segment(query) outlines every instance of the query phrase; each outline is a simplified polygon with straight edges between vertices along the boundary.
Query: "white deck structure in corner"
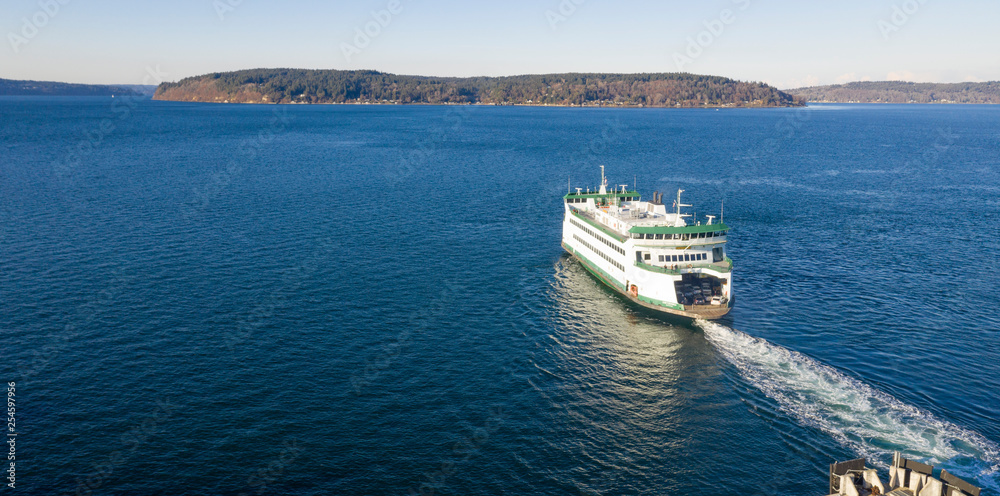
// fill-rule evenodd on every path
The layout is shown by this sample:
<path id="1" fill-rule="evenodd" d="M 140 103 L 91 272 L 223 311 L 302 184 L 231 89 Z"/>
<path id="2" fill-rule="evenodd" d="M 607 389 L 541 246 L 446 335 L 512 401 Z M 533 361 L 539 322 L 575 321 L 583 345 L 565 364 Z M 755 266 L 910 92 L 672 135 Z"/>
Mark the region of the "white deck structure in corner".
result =
<path id="1" fill-rule="evenodd" d="M 943 469 L 936 472 L 933 466 L 904 458 L 900 452 L 895 452 L 889 471 L 889 484 L 883 484 L 875 468 L 868 468 L 864 458 L 831 464 L 829 472 L 829 496 L 980 496 L 981 488 L 973 485 Z"/>
<path id="2" fill-rule="evenodd" d="M 638 192 L 627 190 L 627 185 L 609 189 L 602 165 L 601 185 L 592 192 L 579 188 L 565 196 L 562 246 L 575 257 L 596 277 L 610 287 L 638 304 L 650 309 L 687 318 L 715 319 L 727 314 L 733 301 L 732 284 L 732 261 L 727 257 L 725 248 L 729 228 L 723 223 L 713 223 L 715 216 L 706 216 L 708 222 L 689 225 L 685 219 L 692 216 L 682 213 L 682 207 L 691 207 L 681 203 L 681 189 L 669 212 L 662 201 L 662 195 L 655 193 L 649 201 L 643 201 Z"/>

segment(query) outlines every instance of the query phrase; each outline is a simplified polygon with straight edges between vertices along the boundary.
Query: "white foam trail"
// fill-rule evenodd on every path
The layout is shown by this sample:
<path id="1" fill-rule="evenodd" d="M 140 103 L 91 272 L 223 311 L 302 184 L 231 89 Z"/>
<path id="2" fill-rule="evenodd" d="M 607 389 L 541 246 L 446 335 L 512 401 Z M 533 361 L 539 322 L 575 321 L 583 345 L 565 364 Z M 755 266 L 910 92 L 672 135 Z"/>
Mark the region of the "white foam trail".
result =
<path id="1" fill-rule="evenodd" d="M 967 475 L 976 475 L 981 485 L 996 487 L 996 474 L 1000 469 L 1000 447 L 977 433 L 938 419 L 934 416 L 806 356 L 736 330 L 707 321 L 697 321 L 708 339 L 745 379 L 778 403 L 781 409 L 802 424 L 819 428 L 866 458 L 883 457 L 889 450 L 884 446 L 894 446 L 912 457 L 927 460 L 936 465 L 952 460 L 964 466 L 971 462 L 975 467 L 962 466 Z M 957 459 L 967 459 L 964 464 Z"/>

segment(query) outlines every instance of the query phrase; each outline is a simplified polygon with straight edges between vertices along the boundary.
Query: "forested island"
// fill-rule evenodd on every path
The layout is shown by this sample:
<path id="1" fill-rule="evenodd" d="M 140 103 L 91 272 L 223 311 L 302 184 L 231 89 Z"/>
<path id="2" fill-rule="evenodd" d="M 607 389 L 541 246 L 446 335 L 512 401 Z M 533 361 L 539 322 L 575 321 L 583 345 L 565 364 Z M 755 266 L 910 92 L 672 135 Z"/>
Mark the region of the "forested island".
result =
<path id="1" fill-rule="evenodd" d="M 96 85 L 41 81 L 19 80 L 0 79 L 0 95 L 33 96 L 137 96 L 152 94 L 155 86 L 133 85 Z"/>
<path id="2" fill-rule="evenodd" d="M 764 83 L 736 81 L 728 78 L 680 73 L 630 74 L 586 74 L 582 73 L 462 78 L 395 75 L 374 71 L 307 70 L 300 69 L 256 69 L 210 74 L 187 78 L 175 83 L 161 83 L 153 99 L 160 100 L 229 103 L 393 104 L 460 104 L 655 107 L 761 107 L 802 106 L 805 102 Z"/>
<path id="3" fill-rule="evenodd" d="M 915 83 L 899 81 L 881 81 L 879 82 L 855 82 L 844 84 L 798 88 L 785 91 L 810 102 L 829 103 L 954 103 L 977 104 L 1000 104 L 1000 81 L 977 83 Z"/>

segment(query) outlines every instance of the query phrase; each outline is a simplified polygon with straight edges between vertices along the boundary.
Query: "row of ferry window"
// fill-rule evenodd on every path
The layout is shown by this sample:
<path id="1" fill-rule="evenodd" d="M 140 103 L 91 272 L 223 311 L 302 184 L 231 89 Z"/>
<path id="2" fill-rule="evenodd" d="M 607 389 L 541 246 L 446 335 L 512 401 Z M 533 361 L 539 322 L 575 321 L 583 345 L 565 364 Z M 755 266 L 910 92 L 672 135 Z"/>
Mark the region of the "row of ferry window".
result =
<path id="1" fill-rule="evenodd" d="M 707 261 L 707 253 L 695 253 L 693 254 L 669 255 L 659 255 L 658 258 L 659 262 L 679 262 L 702 261 Z"/>
<path id="2" fill-rule="evenodd" d="M 579 237 L 578 235 L 574 234 L 574 238 L 586 247 L 606 260 L 621 271 L 625 270 L 622 264 L 612 259 L 600 250 L 597 249 Z"/>
<path id="3" fill-rule="evenodd" d="M 692 239 L 709 239 L 726 235 L 726 231 L 718 231 L 720 232 L 667 234 L 652 234 L 632 233 L 632 238 L 635 239 L 658 240 L 681 240 L 686 241 Z"/>
<path id="4" fill-rule="evenodd" d="M 587 198 L 567 198 L 565 203 L 585 203 L 587 200 Z M 638 197 L 620 197 L 624 201 L 629 201 L 638 200 Z"/>
<path id="5" fill-rule="evenodd" d="M 611 248 L 623 255 L 625 255 L 625 250 L 621 247 L 601 236 L 591 229 L 585 226 L 573 219 L 570 219 L 571 223 L 580 229 L 586 232 L 606 245 Z"/>

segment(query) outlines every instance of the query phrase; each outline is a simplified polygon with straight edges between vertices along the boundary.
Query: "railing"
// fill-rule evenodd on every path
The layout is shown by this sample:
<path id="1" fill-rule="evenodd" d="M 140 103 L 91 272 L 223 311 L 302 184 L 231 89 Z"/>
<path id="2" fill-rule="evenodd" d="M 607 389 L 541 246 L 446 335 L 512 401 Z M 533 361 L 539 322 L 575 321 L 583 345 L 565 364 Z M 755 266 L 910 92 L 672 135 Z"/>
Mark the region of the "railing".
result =
<path id="1" fill-rule="evenodd" d="M 571 209 L 571 211 L 574 215 L 583 220 L 595 228 L 616 239 L 620 242 L 625 242 L 628 238 L 620 234 L 616 233 L 610 229 L 602 225 L 585 213 L 575 209 Z"/>
<path id="2" fill-rule="evenodd" d="M 673 275 L 679 275 L 682 273 L 678 270 L 668 269 L 668 268 L 647 264 L 639 261 L 635 261 L 634 264 L 635 266 L 647 271 L 666 274 Z"/>
<path id="3" fill-rule="evenodd" d="M 637 246 L 685 246 L 708 245 L 726 243 L 728 239 L 727 236 L 718 236 L 720 237 L 704 238 L 676 239 L 649 239 L 634 237 L 634 241 Z"/>
<path id="4" fill-rule="evenodd" d="M 645 262 L 635 261 L 634 265 L 644 270 L 671 275 L 681 275 L 681 269 L 707 269 L 723 273 L 731 272 L 732 268 L 732 261 L 727 257 L 725 263 L 692 263 L 688 262 L 680 263 L 670 263 L 669 267 L 677 266 L 677 270 L 670 268 L 643 263 Z"/>

